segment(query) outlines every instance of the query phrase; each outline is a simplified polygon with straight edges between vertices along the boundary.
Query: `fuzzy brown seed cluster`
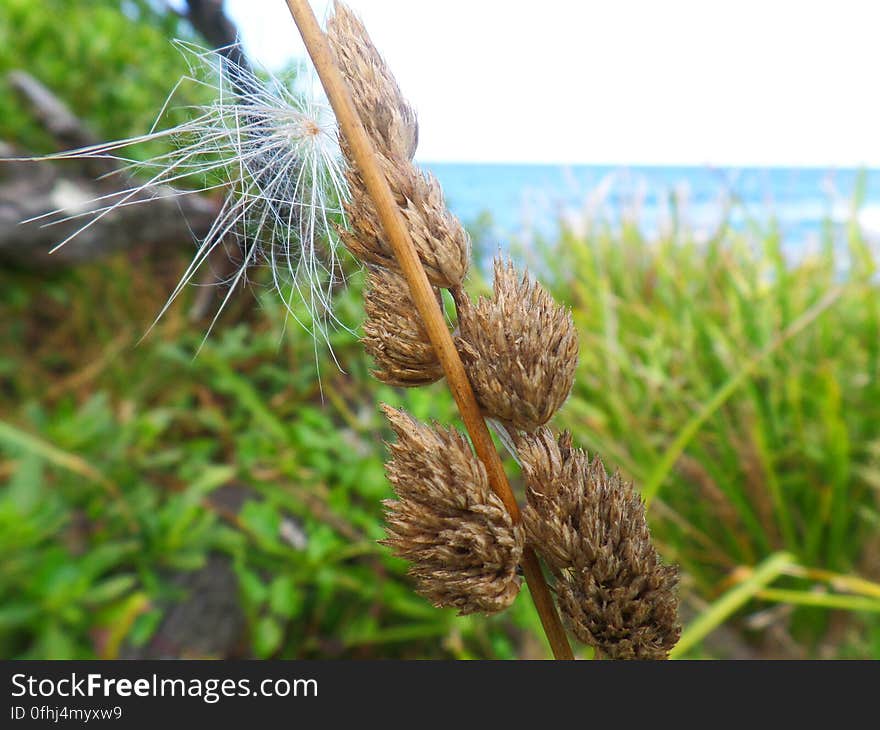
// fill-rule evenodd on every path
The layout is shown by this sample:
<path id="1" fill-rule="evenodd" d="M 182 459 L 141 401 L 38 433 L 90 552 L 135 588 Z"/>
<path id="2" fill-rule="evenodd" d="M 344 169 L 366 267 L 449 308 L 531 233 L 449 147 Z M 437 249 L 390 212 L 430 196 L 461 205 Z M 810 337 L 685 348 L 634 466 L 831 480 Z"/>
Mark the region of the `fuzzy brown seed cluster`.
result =
<path id="1" fill-rule="evenodd" d="M 369 37 L 362 23 L 349 8 L 336 2 L 333 16 L 328 20 L 327 32 L 340 67 L 345 75 L 357 112 L 373 142 L 381 153 L 388 158 L 411 160 L 415 153 L 418 141 L 418 125 L 415 112 L 403 97 L 393 76 Z"/>
<path id="2" fill-rule="evenodd" d="M 598 457 L 590 462 L 585 452 L 573 448 L 569 433 L 556 439 L 548 428 L 519 439 L 518 451 L 526 478 L 528 505 L 522 515 L 528 538 L 558 577 L 556 587 L 560 605 L 578 639 L 598 649 L 605 656 L 614 659 L 665 659 L 681 633 L 677 618 L 677 568 L 663 565 L 652 543 L 640 495 L 616 473 L 609 477 Z"/>
<path id="3" fill-rule="evenodd" d="M 465 298 L 458 302 L 460 332 L 456 344 L 468 369 L 477 398 L 487 415 L 511 424 L 516 428 L 530 432 L 547 422 L 568 397 L 573 383 L 578 353 L 578 338 L 570 312 L 555 303 L 542 286 L 525 275 L 519 277 L 512 264 L 496 256 L 494 270 L 494 296 L 490 299 L 481 298 L 475 305 Z"/>
<path id="4" fill-rule="evenodd" d="M 400 411 L 385 406 L 385 412 L 398 438 L 390 447 L 392 457 L 385 468 L 399 499 L 385 501 L 388 539 L 382 542 L 394 548 L 394 553 L 410 562 L 410 574 L 416 579 L 417 591 L 439 607 L 454 607 L 462 614 L 480 612 L 490 614 L 503 610 L 510 605 L 518 593 L 520 585 L 517 569 L 523 551 L 524 533 L 522 524 L 515 525 L 500 499 L 491 491 L 482 463 L 474 456 L 465 437 L 455 430 L 427 427 Z"/>
<path id="5" fill-rule="evenodd" d="M 511 604 L 520 589 L 518 571 L 527 538 L 554 573 L 557 598 L 576 636 L 616 660 L 664 658 L 678 637 L 675 568 L 663 566 L 651 543 L 642 502 L 633 488 L 616 474 L 610 478 L 599 460 L 589 462 L 585 453 L 573 448 L 567 435 L 557 440 L 545 426 L 570 394 L 577 362 L 578 344 L 572 316 L 537 283 L 498 257 L 492 297 L 472 303 L 461 286 L 468 269 L 469 239 L 457 219 L 447 210 L 439 184 L 412 164 L 418 136 L 416 117 L 363 27 L 350 10 L 338 1 L 327 28 L 330 44 L 408 232 L 441 305 L 440 289 L 449 289 L 458 311 L 457 347 L 483 414 L 503 422 L 516 445 L 527 482 L 528 505 L 518 523 L 490 487 L 485 467 L 460 432 L 423 424 L 400 411 L 384 408 L 396 436 L 386 470 L 398 499 L 385 501 L 387 545 L 408 562 L 418 591 L 437 606 L 456 608 L 461 614 L 499 612 Z M 426 385 L 445 375 L 349 150 L 341 139 L 351 197 L 345 204 L 348 228 L 339 234 L 351 253 L 368 267 L 362 343 L 375 362 L 374 376 L 387 383 L 402 386 Z"/>
<path id="6" fill-rule="evenodd" d="M 429 279 L 433 285 L 446 288 L 460 285 L 468 270 L 471 242 L 461 223 L 446 207 L 441 187 L 432 175 L 422 172 L 411 162 L 418 136 L 415 116 L 360 22 L 347 7 L 337 2 L 334 16 L 329 20 L 327 34 L 341 71 L 350 87 L 355 106 L 376 148 L 381 166 Z M 340 230 L 340 238 L 354 256 L 367 263 L 391 269 L 399 268 L 392 250 L 385 240 L 380 221 L 360 175 L 343 141 L 343 152 L 349 162 L 347 178 L 351 199 L 344 204 L 351 230 Z"/>
<path id="7" fill-rule="evenodd" d="M 408 286 L 402 276 L 390 270 L 376 268 L 371 271 L 368 278 L 364 302 L 366 318 L 363 327 L 362 342 L 366 351 L 375 361 L 376 367 L 372 372 L 377 379 L 392 385 L 408 387 L 419 386 L 435 382 L 443 377 L 443 370 L 409 294 Z"/>

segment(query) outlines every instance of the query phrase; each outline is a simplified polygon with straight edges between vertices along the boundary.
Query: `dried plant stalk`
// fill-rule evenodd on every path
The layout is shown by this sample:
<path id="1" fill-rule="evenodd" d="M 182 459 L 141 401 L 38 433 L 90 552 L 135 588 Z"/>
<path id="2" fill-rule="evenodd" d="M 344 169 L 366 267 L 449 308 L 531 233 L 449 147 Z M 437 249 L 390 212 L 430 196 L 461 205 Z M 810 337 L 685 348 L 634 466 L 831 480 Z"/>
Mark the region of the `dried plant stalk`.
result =
<path id="1" fill-rule="evenodd" d="M 514 522 L 520 520 L 520 511 L 485 423 L 465 369 L 455 346 L 419 255 L 422 251 L 415 244 L 427 235 L 433 236 L 429 243 L 431 250 L 438 243 L 433 238 L 437 232 L 423 223 L 419 225 L 401 209 L 402 200 L 391 191 L 383 158 L 377 154 L 360 118 L 330 46 L 306 0 L 286 0 L 330 101 L 347 145 L 346 149 L 358 172 L 357 184 L 362 184 L 380 226 L 372 226 L 394 256 L 393 261 L 378 260 L 400 271 L 406 280 L 413 300 L 437 355 L 478 457 L 484 466 L 491 489 L 502 501 Z M 573 660 L 573 655 L 536 556 L 530 548 L 523 549 L 522 566 L 525 577 L 555 657 Z M 461 239 L 453 234 L 449 239 L 440 241 L 462 250 Z"/>
<path id="2" fill-rule="evenodd" d="M 370 40 L 362 24 L 346 6 L 337 2 L 334 14 L 329 20 L 327 35 L 341 73 L 348 82 L 354 107 L 374 147 L 375 157 L 388 184 L 430 281 L 434 285 L 446 288 L 460 284 L 467 272 L 470 255 L 469 237 L 460 222 L 447 209 L 439 183 L 433 176 L 420 170 L 411 162 L 418 136 L 415 114 L 402 96 L 396 82 Z M 345 207 L 351 230 L 340 230 L 340 237 L 353 255 L 364 262 L 393 269 L 399 268 L 393 247 L 386 241 L 385 231 L 358 164 L 354 164 L 353 152 L 346 137 L 340 147 L 350 163 L 346 174 L 351 196 Z"/>
<path id="3" fill-rule="evenodd" d="M 601 462 L 572 447 L 569 435 L 557 439 L 544 427 L 570 393 L 577 361 L 577 336 L 571 316 L 527 275 L 519 276 L 511 264 L 496 258 L 493 297 L 472 303 L 461 288 L 470 247 L 459 223 L 447 210 L 438 183 L 411 164 L 418 132 L 415 117 L 360 23 L 339 2 L 329 26 L 329 45 L 304 0 L 288 1 L 339 120 L 351 199 L 346 205 L 350 229 L 339 232 L 352 254 L 373 267 L 365 297 L 364 346 L 377 362 L 376 377 L 398 385 L 422 385 L 445 374 L 478 456 L 458 432 L 425 426 L 398 411 L 385 409 L 398 438 L 386 469 L 399 499 L 386 501 L 388 545 L 408 561 L 419 591 L 437 605 L 490 613 L 506 608 L 518 592 L 517 563 L 521 564 L 555 657 L 573 658 L 534 551 L 523 546 L 523 536 L 540 549 L 555 576 L 557 595 L 576 636 L 610 658 L 664 658 L 679 636 L 675 589 L 678 571 L 662 564 L 652 544 L 641 497 L 617 474 L 609 477 Z M 517 445 L 527 484 L 528 508 L 521 515 L 480 411 L 505 423 Z M 453 343 L 436 286 L 450 289 L 459 315 L 459 333 Z"/>

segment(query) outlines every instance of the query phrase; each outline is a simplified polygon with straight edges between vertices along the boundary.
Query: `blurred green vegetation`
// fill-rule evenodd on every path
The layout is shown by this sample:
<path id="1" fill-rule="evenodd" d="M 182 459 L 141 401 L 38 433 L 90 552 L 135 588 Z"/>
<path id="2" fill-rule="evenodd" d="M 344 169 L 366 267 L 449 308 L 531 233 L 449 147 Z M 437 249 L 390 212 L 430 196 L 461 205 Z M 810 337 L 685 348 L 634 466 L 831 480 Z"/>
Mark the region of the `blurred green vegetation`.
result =
<path id="1" fill-rule="evenodd" d="M 213 653 L 169 634 L 169 615 L 193 592 L 182 579 L 223 560 L 232 576 L 215 597 L 205 591 L 197 616 L 220 634 L 236 608 L 242 615 L 245 639 L 216 655 L 271 657 L 544 657 L 546 648 L 527 596 L 498 618 L 462 617 L 433 608 L 413 593 L 403 565 L 381 547 L 381 500 L 392 494 L 383 473 L 385 426 L 376 407 L 381 401 L 404 407 L 420 418 L 454 422 L 454 409 L 442 383 L 405 393 L 374 382 L 355 334 L 340 329 L 332 339 L 343 373 L 298 327 L 285 321 L 283 305 L 266 289 L 240 293 L 197 355 L 207 322 L 189 318 L 197 293 L 192 290 L 140 341 L 187 262 L 189 241 L 177 252 L 135 251 L 57 274 L 0 271 L 0 556 L 0 657 L 116 657 L 152 650 L 181 656 Z M 829 231 L 821 253 L 791 264 L 773 228 L 745 235 L 723 226 L 709 243 L 697 243 L 684 227 L 652 241 L 628 224 L 622 230 L 596 226 L 579 235 L 562 227 L 557 240 L 539 242 L 520 253 L 559 300 L 571 306 L 582 340 L 576 388 L 557 420 L 583 446 L 635 480 L 649 500 L 652 526 L 662 554 L 683 569 L 684 656 L 880 657 L 880 361 L 880 302 L 875 259 L 855 226 L 841 248 Z M 185 66 L 167 38 L 192 36 L 184 22 L 148 2 L 44 3 L 9 0 L 0 8 L 0 72 L 23 64 L 109 139 L 146 130 Z M 12 96 L 0 90 L 0 136 L 38 152 L 49 144 Z M 355 327 L 362 316 L 358 272 L 337 295 L 339 318 Z M 487 286 L 477 271 L 470 284 L 475 292 Z"/>
<path id="2" fill-rule="evenodd" d="M 282 305 L 267 293 L 258 305 L 245 293 L 194 359 L 206 323 L 188 323 L 185 304 L 163 320 L 143 343 L 136 344 L 170 285 L 169 270 L 185 265 L 180 255 L 170 262 L 119 258 L 48 279 L 4 273 L 4 320 L 12 324 L 0 345 L 2 473 L 7 483 L 0 498 L 0 651 L 4 656 L 67 657 L 115 654 L 123 637 L 136 644 L 148 641 L 162 619 L 161 605 L 174 600 L 176 572 L 201 568 L 212 551 L 231 557 L 252 640 L 244 651 L 261 657 L 281 655 L 513 656 L 521 639 L 512 626 L 533 621 L 525 601 L 510 615 L 493 620 L 456 619 L 452 612 L 436 610 L 412 593 L 401 564 L 375 542 L 381 537 L 381 499 L 391 495 L 382 470 L 384 427 L 375 405 L 381 401 L 402 405 L 423 417 L 451 418 L 451 404 L 441 389 L 400 394 L 371 380 L 355 336 L 342 332 L 335 337 L 336 354 L 349 370 L 344 375 L 322 354 L 318 381 L 312 343 L 299 328 L 284 327 Z M 340 313 L 351 323 L 358 319 L 358 281 L 338 301 Z M 236 509 L 211 498 L 223 486 L 240 490 L 244 503 Z M 302 542 L 285 538 L 284 522 L 302 532 Z"/>
<path id="3" fill-rule="evenodd" d="M 22 68 L 39 80 L 68 105 L 79 118 L 85 120 L 99 139 L 118 139 L 147 133 L 175 82 L 188 71 L 183 56 L 168 43 L 171 38 L 196 39 L 191 27 L 161 3 L 144 0 L 93 0 L 86 3 L 67 0 L 49 0 L 36 4 L 29 0 L 5 0 L 0 6 L 0 139 L 13 140 L 23 148 L 41 154 L 55 151 L 47 134 L 35 124 L 6 81 L 7 71 Z M 187 113 L 181 107 L 195 102 L 193 86 L 181 88 L 176 109 L 169 112 L 170 125 L 182 121 Z"/>
<path id="4" fill-rule="evenodd" d="M 820 252 L 788 261 L 775 226 L 740 234 L 724 224 L 708 242 L 697 243 L 687 230 L 674 230 L 652 242 L 645 239 L 634 224 L 615 230 L 600 226 L 579 235 L 563 229 L 558 240 L 533 249 L 534 264 L 559 300 L 571 303 L 582 341 L 575 389 L 556 423 L 573 431 L 580 443 L 632 477 L 650 505 L 654 535 L 667 559 L 681 564 L 689 590 L 709 601 L 751 574 L 751 566 L 784 556 L 771 587 L 753 587 L 768 606 L 778 602 L 786 633 L 807 654 L 831 631 L 841 631 L 841 617 L 808 606 L 836 607 L 861 612 L 864 623 L 844 621 L 875 654 L 880 646 L 880 586 L 847 578 L 859 574 L 880 578 L 880 292 L 875 255 L 854 223 L 839 241 L 829 225 Z"/>

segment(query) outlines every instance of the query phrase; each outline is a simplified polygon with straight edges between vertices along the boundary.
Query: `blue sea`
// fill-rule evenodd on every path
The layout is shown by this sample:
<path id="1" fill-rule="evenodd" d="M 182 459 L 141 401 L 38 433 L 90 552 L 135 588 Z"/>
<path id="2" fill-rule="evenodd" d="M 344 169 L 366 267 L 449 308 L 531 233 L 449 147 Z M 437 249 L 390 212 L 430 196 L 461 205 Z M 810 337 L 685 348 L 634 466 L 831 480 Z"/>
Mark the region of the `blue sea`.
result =
<path id="1" fill-rule="evenodd" d="M 488 211 L 492 221 L 492 235 L 502 247 L 510 240 L 527 241 L 536 233 L 552 237 L 561 221 L 579 231 L 598 224 L 620 225 L 624 221 L 634 221 L 649 238 L 662 233 L 674 224 L 685 227 L 697 239 L 710 237 L 724 220 L 739 230 L 765 232 L 776 224 L 788 250 L 809 249 L 819 244 L 827 230 L 839 237 L 852 219 L 857 221 L 868 239 L 880 240 L 880 170 L 783 168 L 673 167 L 421 163 L 435 174 L 443 186 L 449 207 L 467 224 Z"/>

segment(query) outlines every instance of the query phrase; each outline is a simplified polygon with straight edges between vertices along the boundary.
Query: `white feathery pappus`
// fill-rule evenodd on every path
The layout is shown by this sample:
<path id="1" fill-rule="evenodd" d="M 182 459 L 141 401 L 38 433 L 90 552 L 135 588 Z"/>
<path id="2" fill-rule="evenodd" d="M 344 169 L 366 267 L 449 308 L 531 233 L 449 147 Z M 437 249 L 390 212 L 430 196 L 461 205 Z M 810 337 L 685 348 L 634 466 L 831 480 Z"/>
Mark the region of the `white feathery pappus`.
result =
<path id="1" fill-rule="evenodd" d="M 143 194 L 161 190 L 161 194 L 184 195 L 218 191 L 224 196 L 217 216 L 206 235 L 198 241 L 196 253 L 157 316 L 159 320 L 217 247 L 233 242 L 238 253 L 234 272 L 223 282 L 228 289 L 205 335 L 206 339 L 237 287 L 249 281 L 248 272 L 263 265 L 271 271 L 271 282 L 292 317 L 317 341 L 327 342 L 330 324 L 339 324 L 332 311 L 331 298 L 340 269 L 337 260 L 339 244 L 334 225 L 343 219 L 342 203 L 348 195 L 335 120 L 328 104 L 311 96 L 315 85 L 302 83 L 302 73 L 287 81 L 261 68 L 260 74 L 233 59 L 240 53 L 228 53 L 229 48 L 208 50 L 187 42 L 175 41 L 190 71 L 176 83 L 151 129 L 143 135 L 53 154 L 36 160 L 103 158 L 121 162 L 120 170 L 137 180 L 128 188 L 93 199 L 84 210 L 57 209 L 25 222 L 42 221 L 45 226 L 80 219 L 84 223 L 52 250 L 70 243 L 76 236 L 122 206 L 147 204 L 156 196 Z M 186 122 L 163 128 L 162 121 L 183 84 L 196 84 L 213 90 L 213 102 L 188 108 L 193 112 Z M 170 141 L 173 148 L 144 161 L 126 156 L 134 145 L 158 140 Z M 298 316 L 295 297 L 304 305 Z"/>

